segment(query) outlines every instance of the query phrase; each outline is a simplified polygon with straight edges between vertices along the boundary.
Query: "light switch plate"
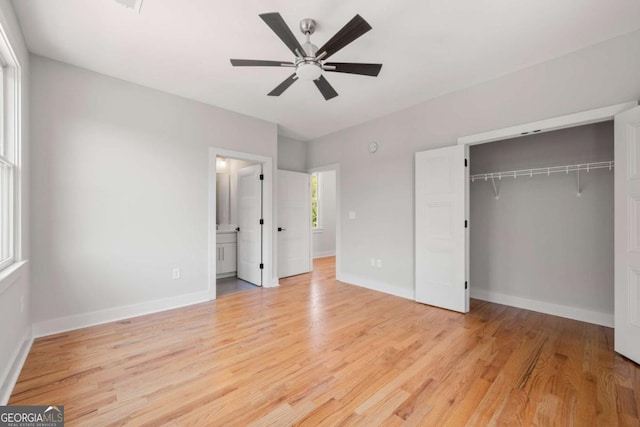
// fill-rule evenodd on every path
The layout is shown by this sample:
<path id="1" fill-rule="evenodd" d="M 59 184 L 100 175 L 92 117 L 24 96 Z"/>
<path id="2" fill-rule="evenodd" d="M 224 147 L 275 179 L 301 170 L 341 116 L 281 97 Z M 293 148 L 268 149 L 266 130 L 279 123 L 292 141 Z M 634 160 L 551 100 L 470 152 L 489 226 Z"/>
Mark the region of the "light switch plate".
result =
<path id="1" fill-rule="evenodd" d="M 356 214 L 355 211 L 350 211 L 349 214 L 349 219 L 354 219 L 356 218 Z"/>

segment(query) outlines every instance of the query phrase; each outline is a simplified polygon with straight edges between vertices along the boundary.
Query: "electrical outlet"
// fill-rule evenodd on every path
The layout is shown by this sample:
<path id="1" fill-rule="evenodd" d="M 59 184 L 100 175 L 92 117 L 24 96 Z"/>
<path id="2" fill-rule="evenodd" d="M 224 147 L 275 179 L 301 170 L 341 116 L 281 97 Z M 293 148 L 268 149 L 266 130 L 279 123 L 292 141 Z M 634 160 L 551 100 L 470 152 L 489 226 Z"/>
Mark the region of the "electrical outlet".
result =
<path id="1" fill-rule="evenodd" d="M 376 267 L 378 268 L 382 268 L 382 261 L 381 259 L 377 259 L 376 262 Z"/>
<path id="2" fill-rule="evenodd" d="M 180 279 L 181 275 L 181 273 L 180 268 L 174 268 L 172 271 L 172 277 L 175 281 L 175 279 Z"/>
<path id="3" fill-rule="evenodd" d="M 20 299 L 20 312 L 23 313 L 24 311 L 25 306 L 24 303 L 24 296 L 21 296 Z"/>
<path id="4" fill-rule="evenodd" d="M 372 258 L 371 257 L 370 262 L 371 267 L 376 267 L 376 262 L 374 258 Z"/>

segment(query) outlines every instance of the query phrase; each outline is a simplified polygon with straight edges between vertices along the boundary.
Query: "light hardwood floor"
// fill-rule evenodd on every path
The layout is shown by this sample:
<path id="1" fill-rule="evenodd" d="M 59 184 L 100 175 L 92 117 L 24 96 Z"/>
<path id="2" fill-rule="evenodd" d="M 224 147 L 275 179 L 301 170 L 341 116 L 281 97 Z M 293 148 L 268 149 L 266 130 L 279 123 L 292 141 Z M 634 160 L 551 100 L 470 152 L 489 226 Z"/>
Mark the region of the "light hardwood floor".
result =
<path id="1" fill-rule="evenodd" d="M 68 425 L 267 425 L 418 425 L 422 426 L 549 425 L 602 426 L 639 425 L 640 393 L 640 367 L 612 352 L 612 329 L 475 300 L 470 314 L 462 315 L 335 281 L 333 257 L 317 260 L 314 273 L 281 280 L 281 287 L 226 295 L 212 302 L 38 339 L 34 343 L 9 404 L 64 404 Z"/>

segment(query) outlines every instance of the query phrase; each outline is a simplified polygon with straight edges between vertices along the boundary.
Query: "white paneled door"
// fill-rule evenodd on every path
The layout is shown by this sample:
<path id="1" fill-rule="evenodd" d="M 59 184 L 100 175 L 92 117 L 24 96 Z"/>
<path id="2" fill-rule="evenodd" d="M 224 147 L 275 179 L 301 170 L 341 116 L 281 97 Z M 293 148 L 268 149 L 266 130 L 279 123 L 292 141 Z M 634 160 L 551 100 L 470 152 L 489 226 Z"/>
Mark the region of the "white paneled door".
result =
<path id="1" fill-rule="evenodd" d="M 278 175 L 278 277 L 286 277 L 309 272 L 312 268 L 311 253 L 311 201 L 310 174 L 279 170 Z"/>
<path id="2" fill-rule="evenodd" d="M 467 147 L 460 145 L 416 153 L 415 163 L 415 283 L 416 301 L 435 306 L 461 312 L 469 312 L 469 296 L 466 283 L 467 279 L 467 179 L 468 175 L 465 157 Z"/>
<path id="3" fill-rule="evenodd" d="M 614 347 L 617 352 L 640 364 L 640 106 L 625 112 L 615 116 L 615 176 L 614 180 L 615 192 L 615 337 Z"/>
<path id="4" fill-rule="evenodd" d="M 237 236 L 237 276 L 241 279 L 259 286 L 262 286 L 262 227 L 261 222 L 262 218 L 262 165 L 258 164 L 247 167 L 238 170 L 238 185 L 237 196 L 238 222 L 239 228 Z"/>

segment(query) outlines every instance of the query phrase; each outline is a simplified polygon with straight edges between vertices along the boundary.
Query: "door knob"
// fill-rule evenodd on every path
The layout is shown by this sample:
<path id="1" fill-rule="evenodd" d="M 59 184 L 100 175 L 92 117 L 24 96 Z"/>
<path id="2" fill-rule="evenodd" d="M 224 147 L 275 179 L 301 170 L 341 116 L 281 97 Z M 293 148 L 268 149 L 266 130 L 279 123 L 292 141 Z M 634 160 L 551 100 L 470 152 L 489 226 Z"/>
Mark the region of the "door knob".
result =
<path id="1" fill-rule="evenodd" d="M 238 232 L 240 232 L 240 227 L 237 227 L 235 230 Z"/>
<path id="2" fill-rule="evenodd" d="M 287 230 L 285 229 L 287 228 L 278 227 L 277 231 L 279 232 Z"/>

